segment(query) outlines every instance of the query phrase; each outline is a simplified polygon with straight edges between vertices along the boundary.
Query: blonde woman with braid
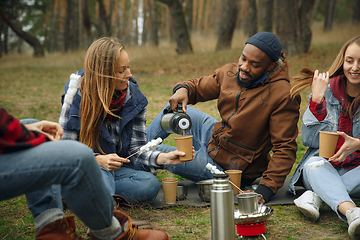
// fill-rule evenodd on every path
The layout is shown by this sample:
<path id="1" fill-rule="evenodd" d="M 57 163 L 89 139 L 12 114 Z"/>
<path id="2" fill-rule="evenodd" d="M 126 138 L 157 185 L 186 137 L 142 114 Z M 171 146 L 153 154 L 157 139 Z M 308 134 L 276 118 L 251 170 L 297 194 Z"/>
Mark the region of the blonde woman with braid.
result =
<path id="1" fill-rule="evenodd" d="M 116 39 L 104 37 L 94 42 L 89 48 L 85 56 L 84 69 L 77 72 L 82 78 L 79 89 L 73 99 L 72 103 L 65 113 L 64 135 L 62 139 L 78 140 L 93 149 L 96 159 L 101 167 L 103 178 L 107 187 L 112 195 L 119 195 L 127 200 L 130 204 L 141 203 L 151 203 L 156 197 L 160 188 L 160 184 L 156 177 L 149 172 L 151 166 L 158 168 L 165 164 L 180 164 L 179 156 L 183 155 L 183 152 L 175 151 L 165 153 L 155 150 L 151 150 L 147 152 L 134 154 L 146 143 L 146 136 L 145 131 L 147 98 L 141 93 L 138 84 L 131 74 L 129 57 L 123 45 Z M 69 87 L 69 81 L 65 86 L 65 94 Z"/>
<path id="2" fill-rule="evenodd" d="M 291 92 L 292 96 L 296 96 L 307 86 L 311 85 L 311 93 L 309 97 L 309 104 L 303 116 L 302 139 L 304 145 L 309 147 L 298 167 L 289 185 L 289 190 L 295 193 L 295 185 L 302 185 L 308 190 L 293 202 L 304 215 L 314 221 L 320 217 L 319 209 L 322 201 L 329 205 L 338 216 L 349 224 L 348 231 L 351 239 L 360 239 L 360 208 L 356 206 L 351 197 L 360 196 L 360 153 L 358 145 L 360 134 L 360 114 L 359 110 L 360 92 L 360 35 L 351 39 L 344 44 L 327 73 L 312 72 L 308 67 L 300 71 L 305 75 L 296 78 Z M 326 160 L 319 156 L 319 131 L 339 132 L 339 138 L 336 148 L 335 155 Z M 311 170 L 310 165 L 325 160 L 324 165 Z"/>

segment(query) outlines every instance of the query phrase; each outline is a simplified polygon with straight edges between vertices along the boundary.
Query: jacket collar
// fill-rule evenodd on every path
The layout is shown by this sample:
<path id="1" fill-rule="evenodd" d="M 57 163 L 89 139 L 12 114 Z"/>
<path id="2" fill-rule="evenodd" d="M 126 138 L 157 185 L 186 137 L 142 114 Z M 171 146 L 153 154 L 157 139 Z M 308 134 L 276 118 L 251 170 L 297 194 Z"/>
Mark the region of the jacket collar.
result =
<path id="1" fill-rule="evenodd" d="M 330 83 L 330 87 L 332 92 L 335 97 L 340 103 L 343 107 L 345 109 L 347 109 L 349 104 L 346 99 L 345 86 L 345 80 L 343 75 L 341 75 L 331 78 Z"/>

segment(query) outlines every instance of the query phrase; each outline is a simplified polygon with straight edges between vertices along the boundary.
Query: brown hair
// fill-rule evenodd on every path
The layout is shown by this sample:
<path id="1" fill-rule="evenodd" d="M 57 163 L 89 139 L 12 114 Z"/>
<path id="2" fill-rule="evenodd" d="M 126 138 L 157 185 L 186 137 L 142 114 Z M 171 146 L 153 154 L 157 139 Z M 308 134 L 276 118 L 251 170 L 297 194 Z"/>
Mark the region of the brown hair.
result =
<path id="1" fill-rule="evenodd" d="M 117 62 L 121 51 L 125 47 L 115 38 L 103 37 L 92 43 L 86 52 L 84 64 L 84 75 L 82 80 L 81 89 L 82 98 L 80 105 L 81 126 L 79 140 L 81 142 L 93 149 L 97 149 L 102 153 L 104 153 L 100 147 L 98 140 L 101 125 L 107 114 L 108 114 L 118 117 L 112 113 L 109 108 L 115 89 L 113 82 L 116 78 L 116 72 L 119 71 Z"/>
<path id="2" fill-rule="evenodd" d="M 334 61 L 328 70 L 330 78 L 344 74 L 343 70 L 344 56 L 347 49 L 349 45 L 355 43 L 360 46 L 360 36 L 356 36 L 348 40 L 342 47 Z M 293 98 L 297 95 L 299 95 L 302 90 L 308 86 L 312 84 L 314 73 L 315 72 L 308 68 L 304 68 L 300 70 L 301 76 L 298 76 L 294 77 L 294 81 L 293 86 L 290 91 L 291 95 L 292 99 Z M 360 99 L 360 95 L 358 95 L 350 105 L 348 110 L 351 120 L 353 116 L 354 107 Z"/>

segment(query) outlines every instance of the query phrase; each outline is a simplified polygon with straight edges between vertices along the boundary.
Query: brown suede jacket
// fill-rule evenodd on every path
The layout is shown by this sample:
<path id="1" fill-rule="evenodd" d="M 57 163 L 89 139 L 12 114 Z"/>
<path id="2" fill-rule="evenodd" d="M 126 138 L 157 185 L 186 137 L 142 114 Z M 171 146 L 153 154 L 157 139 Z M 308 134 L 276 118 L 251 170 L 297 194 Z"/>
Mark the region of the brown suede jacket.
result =
<path id="1" fill-rule="evenodd" d="M 288 67 L 285 55 L 282 54 L 276 66 L 268 75 L 266 79 L 252 88 L 248 89 L 239 86 L 234 75 L 238 70 L 238 63 L 227 64 L 216 70 L 214 74 L 178 83 L 173 89 L 177 90 L 180 85 L 188 87 L 189 105 L 214 99 L 218 99 L 217 105 L 222 120 L 215 124 L 208 147 L 208 154 L 220 165 L 225 169 L 239 169 L 243 171 L 242 178 L 253 180 L 262 176 L 259 187 L 266 201 L 277 192 L 279 188 L 283 186 L 286 177 L 290 172 L 295 161 L 297 148 L 296 139 L 298 133 L 297 124 L 299 118 L 300 98 L 292 100 L 290 96 L 290 90 L 291 86 L 289 80 Z"/>

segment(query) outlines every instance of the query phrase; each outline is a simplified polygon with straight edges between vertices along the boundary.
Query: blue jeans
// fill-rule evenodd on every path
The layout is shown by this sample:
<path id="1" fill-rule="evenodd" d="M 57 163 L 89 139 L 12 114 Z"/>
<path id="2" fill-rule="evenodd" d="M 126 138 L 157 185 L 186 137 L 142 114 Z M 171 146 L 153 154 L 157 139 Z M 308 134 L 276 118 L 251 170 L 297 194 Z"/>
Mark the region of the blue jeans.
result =
<path id="1" fill-rule="evenodd" d="M 170 172 L 195 182 L 213 178 L 213 174 L 206 168 L 207 163 L 214 165 L 220 170 L 224 170 L 207 154 L 207 147 L 212 135 L 214 124 L 218 122 L 216 119 L 201 111 L 187 105 L 187 113 L 190 117 L 192 122 L 192 126 L 190 130 L 186 135 L 193 135 L 193 144 L 195 151 L 195 155 L 192 161 L 187 162 L 176 165 L 165 165 L 164 168 Z M 161 128 L 160 121 L 163 115 L 164 115 L 162 110 L 151 123 L 146 130 L 147 141 L 160 137 L 164 140 L 169 134 Z M 157 150 L 164 152 L 168 152 L 176 150 L 176 147 L 165 145 L 158 145 Z M 169 105 L 168 103 L 165 107 Z"/>
<path id="2" fill-rule="evenodd" d="M 125 198 L 128 202 L 132 204 L 151 203 L 156 197 L 160 189 L 160 184 L 157 178 L 152 174 L 147 172 L 142 169 L 134 169 L 124 166 L 119 169 L 115 171 L 109 171 L 106 169 L 101 167 L 102 174 L 105 184 L 111 195 L 117 194 Z"/>
<path id="3" fill-rule="evenodd" d="M 313 170 L 311 170 L 308 166 L 309 163 L 315 162 L 325 159 L 321 157 L 311 157 L 304 166 L 303 171 L 303 182 L 306 189 L 314 191 L 325 203 L 331 207 L 333 211 L 337 213 L 340 218 L 345 221 L 346 217 L 338 211 L 339 204 L 346 201 L 351 202 L 355 205 L 353 201 L 350 196 L 359 196 L 360 190 L 360 167 L 353 169 L 335 169 L 330 163 L 326 161 L 324 165 Z"/>
<path id="4" fill-rule="evenodd" d="M 100 169 L 91 149 L 84 145 L 76 141 L 63 140 L 47 142 L 35 147 L 11 153 L 0 153 L 0 201 L 21 195 L 26 194 L 29 207 L 35 217 L 49 209 L 56 208 L 62 209 L 61 198 L 61 193 L 71 211 L 75 214 L 92 230 L 98 230 L 107 228 L 111 226 L 114 206 L 113 199 L 106 188 L 102 178 Z"/>

